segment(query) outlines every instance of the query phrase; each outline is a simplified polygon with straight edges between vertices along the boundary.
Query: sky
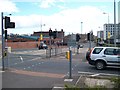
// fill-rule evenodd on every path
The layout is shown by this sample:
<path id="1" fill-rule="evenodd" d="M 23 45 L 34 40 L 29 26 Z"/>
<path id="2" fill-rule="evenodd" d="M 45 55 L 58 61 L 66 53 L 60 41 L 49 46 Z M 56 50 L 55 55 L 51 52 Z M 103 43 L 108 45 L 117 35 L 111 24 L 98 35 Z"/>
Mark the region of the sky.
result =
<path id="1" fill-rule="evenodd" d="M 11 20 L 11 22 L 15 22 L 16 26 L 15 29 L 8 29 L 8 34 L 12 33 L 15 34 L 33 34 L 33 32 L 42 31 L 49 31 L 49 27 L 50 28 L 54 31 L 56 28 L 58 32 L 59 31 L 62 29 L 63 29 L 66 35 L 69 34 L 74 34 L 78 33 L 83 34 L 93 31 L 93 34 L 96 35 L 98 30 L 103 30 L 103 24 L 108 23 L 108 19 L 109 19 L 109 23 L 114 23 L 114 0 L 0 0 L 0 12 L 4 12 L 4 16 L 10 16 Z M 116 12 L 116 16 L 118 16 L 118 4 L 117 2 L 120 1 L 120 0 L 116 0 Z M 116 22 L 118 22 L 118 17 L 117 18 Z M 0 29 L 1 27 L 1 22 L 0 23 Z M 102 14 L 105 13 L 107 14 Z M 13 15 L 8 15 L 11 14 Z M 0 20 L 1 21 L 1 17 Z M 1 31 L 0 33 L 1 35 Z"/>

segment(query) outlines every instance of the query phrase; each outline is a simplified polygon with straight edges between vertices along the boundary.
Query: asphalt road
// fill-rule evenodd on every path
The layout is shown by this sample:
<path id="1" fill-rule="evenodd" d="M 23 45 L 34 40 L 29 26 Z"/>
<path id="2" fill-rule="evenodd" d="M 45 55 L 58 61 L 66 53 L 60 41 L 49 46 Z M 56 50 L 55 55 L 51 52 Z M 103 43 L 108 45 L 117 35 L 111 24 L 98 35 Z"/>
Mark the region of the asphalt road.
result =
<path id="1" fill-rule="evenodd" d="M 7 72 L 4 72 L 3 75 L 3 87 L 6 88 L 51 88 L 53 87 L 55 83 L 63 81 L 64 77 L 69 76 L 69 62 L 65 57 L 65 53 L 55 56 L 50 57 L 52 58 L 45 58 L 43 54 L 44 52 L 44 50 L 40 50 L 38 51 L 33 49 L 31 50 L 17 50 L 12 52 L 14 53 L 9 54 L 8 65 L 9 69 L 11 69 Z M 84 48 L 80 48 L 79 50 L 79 54 L 76 54 L 76 51 L 78 51 L 74 48 L 72 48 L 73 52 L 72 59 L 72 75 L 90 74 L 96 74 L 100 73 L 108 75 L 115 74 L 119 74 L 119 72 L 120 68 L 112 68 L 110 67 L 105 70 L 97 70 L 92 66 L 88 64 L 85 58 L 86 51 L 88 50 L 88 43 L 84 45 Z M 67 50 L 69 48 L 67 48 L 63 50 Z M 41 56 L 40 54 L 41 52 Z"/>

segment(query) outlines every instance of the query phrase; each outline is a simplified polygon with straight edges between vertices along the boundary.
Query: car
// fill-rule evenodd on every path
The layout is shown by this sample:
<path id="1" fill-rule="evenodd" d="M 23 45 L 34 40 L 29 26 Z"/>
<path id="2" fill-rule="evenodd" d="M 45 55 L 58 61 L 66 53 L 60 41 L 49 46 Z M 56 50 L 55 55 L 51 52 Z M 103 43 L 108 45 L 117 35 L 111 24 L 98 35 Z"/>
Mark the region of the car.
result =
<path id="1" fill-rule="evenodd" d="M 42 49 L 48 49 L 48 46 L 44 43 L 40 43 L 39 47 L 38 45 L 39 50 Z"/>
<path id="2" fill-rule="evenodd" d="M 90 65 L 93 65 L 97 68 L 95 69 L 101 70 L 106 68 L 106 66 L 120 66 L 120 48 L 116 47 L 94 47 L 92 50 L 86 53 L 86 58 L 88 61 Z"/>

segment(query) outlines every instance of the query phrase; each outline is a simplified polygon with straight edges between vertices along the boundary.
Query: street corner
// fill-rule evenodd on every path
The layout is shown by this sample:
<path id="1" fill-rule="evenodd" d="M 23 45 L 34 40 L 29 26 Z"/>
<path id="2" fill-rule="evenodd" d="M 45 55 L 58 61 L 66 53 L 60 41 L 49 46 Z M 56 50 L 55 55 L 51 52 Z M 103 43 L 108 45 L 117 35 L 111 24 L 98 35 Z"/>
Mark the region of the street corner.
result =
<path id="1" fill-rule="evenodd" d="M 71 86 L 71 87 L 76 85 L 78 83 L 80 76 L 78 75 L 74 75 L 70 78 L 69 76 L 64 76 L 64 78 L 59 82 L 58 82 L 54 85 L 52 90 L 66 90 L 64 89 L 70 86 Z"/>

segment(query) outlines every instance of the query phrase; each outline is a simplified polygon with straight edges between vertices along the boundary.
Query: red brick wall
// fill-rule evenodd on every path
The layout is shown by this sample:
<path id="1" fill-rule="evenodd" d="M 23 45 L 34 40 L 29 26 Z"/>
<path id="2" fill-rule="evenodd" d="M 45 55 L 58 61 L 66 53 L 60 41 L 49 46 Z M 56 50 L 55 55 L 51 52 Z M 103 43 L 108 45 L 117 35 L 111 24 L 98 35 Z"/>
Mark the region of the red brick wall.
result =
<path id="1" fill-rule="evenodd" d="M 31 48 L 37 48 L 37 46 L 38 42 L 9 42 L 8 41 L 7 46 L 12 48 L 13 49 L 22 48 L 20 49 Z"/>

